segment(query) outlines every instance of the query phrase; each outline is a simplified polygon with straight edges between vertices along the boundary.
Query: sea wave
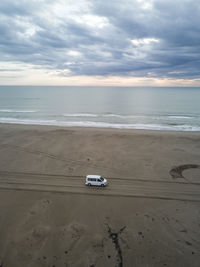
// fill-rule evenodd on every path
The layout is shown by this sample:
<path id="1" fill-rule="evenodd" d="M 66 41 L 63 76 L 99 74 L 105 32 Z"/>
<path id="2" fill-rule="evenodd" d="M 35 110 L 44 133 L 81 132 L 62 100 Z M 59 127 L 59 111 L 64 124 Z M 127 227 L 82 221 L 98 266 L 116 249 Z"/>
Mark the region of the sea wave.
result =
<path id="1" fill-rule="evenodd" d="M 142 118 L 140 119 L 149 118 L 156 120 L 165 119 L 173 119 L 171 120 L 178 119 L 191 119 L 196 118 L 195 116 L 179 115 L 155 115 L 151 114 L 141 115 L 122 114 L 106 113 L 85 113 L 65 113 L 61 115 L 65 117 L 92 117 L 107 118 L 111 118 L 130 119 L 135 119 Z"/>
<path id="2" fill-rule="evenodd" d="M 98 117 L 107 118 L 111 117 L 120 118 L 126 119 L 127 118 L 144 118 L 148 116 L 143 115 L 124 115 L 109 113 L 104 113 L 106 114 L 98 113 L 100 114 L 96 113 L 65 113 L 63 114 L 62 115 L 62 116 L 67 117 Z"/>
<path id="3" fill-rule="evenodd" d="M 193 116 L 188 116 L 174 115 L 169 115 L 171 116 L 167 116 L 167 118 L 172 119 L 191 119 L 196 117 Z"/>
<path id="4" fill-rule="evenodd" d="M 104 114 L 100 116 L 105 117 L 113 117 L 120 118 L 124 118 L 133 117 L 129 115 L 125 115 L 113 114 Z"/>
<path id="5" fill-rule="evenodd" d="M 63 116 L 66 117 L 98 117 L 99 115 L 98 114 L 84 113 L 75 113 L 69 114 L 71 113 L 67 114 L 69 113 L 64 113 Z"/>
<path id="6" fill-rule="evenodd" d="M 200 131 L 200 126 L 196 125 L 195 126 L 189 125 L 183 124 L 185 125 L 173 125 L 151 124 L 138 124 L 140 123 L 132 124 L 108 123 L 104 122 L 79 121 L 74 121 L 68 122 L 70 121 L 49 120 L 35 120 L 27 119 L 5 118 L 0 118 L 0 123 L 22 124 L 33 125 L 49 125 L 53 126 L 74 127 L 82 127 L 103 128 L 124 129 L 133 129 L 146 130 L 167 131 L 190 131 L 188 132 L 196 131 Z"/>
<path id="7" fill-rule="evenodd" d="M 6 109 L 0 109 L 0 112 L 5 113 L 34 113 L 39 111 L 33 110 L 20 110 Z"/>

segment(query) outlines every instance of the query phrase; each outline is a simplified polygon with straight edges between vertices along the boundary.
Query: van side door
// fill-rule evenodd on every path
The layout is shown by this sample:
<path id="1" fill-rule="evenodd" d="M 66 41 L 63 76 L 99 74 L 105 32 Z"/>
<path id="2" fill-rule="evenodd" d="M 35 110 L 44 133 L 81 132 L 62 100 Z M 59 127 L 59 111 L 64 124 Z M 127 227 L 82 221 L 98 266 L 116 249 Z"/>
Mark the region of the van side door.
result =
<path id="1" fill-rule="evenodd" d="M 100 179 L 97 179 L 97 185 L 100 186 L 101 186 L 102 182 Z"/>
<path id="2" fill-rule="evenodd" d="M 97 179 L 96 178 L 92 178 L 92 182 L 93 180 L 92 184 L 96 186 L 97 184 L 97 180 L 96 182 Z"/>

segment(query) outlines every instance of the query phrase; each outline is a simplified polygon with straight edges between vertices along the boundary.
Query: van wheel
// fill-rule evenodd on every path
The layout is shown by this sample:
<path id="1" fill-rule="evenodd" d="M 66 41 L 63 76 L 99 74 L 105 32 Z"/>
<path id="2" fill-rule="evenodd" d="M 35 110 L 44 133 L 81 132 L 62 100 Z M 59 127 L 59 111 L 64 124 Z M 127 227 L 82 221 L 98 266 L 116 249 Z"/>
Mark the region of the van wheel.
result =
<path id="1" fill-rule="evenodd" d="M 103 183 L 102 185 L 101 183 L 101 187 L 104 187 Z"/>
<path id="2" fill-rule="evenodd" d="M 89 184 L 88 182 L 88 186 L 91 186 L 90 182 Z"/>

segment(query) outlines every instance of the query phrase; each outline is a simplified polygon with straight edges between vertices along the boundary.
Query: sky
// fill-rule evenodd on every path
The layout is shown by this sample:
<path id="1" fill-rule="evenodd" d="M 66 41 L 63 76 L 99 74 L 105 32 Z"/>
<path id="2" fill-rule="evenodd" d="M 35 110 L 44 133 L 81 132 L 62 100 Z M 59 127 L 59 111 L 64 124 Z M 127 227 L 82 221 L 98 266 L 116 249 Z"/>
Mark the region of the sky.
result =
<path id="1" fill-rule="evenodd" d="M 196 0 L 97 0 L 90 1 L 83 0 L 0 0 L 0 85 L 72 85 L 139 86 L 200 86 L 200 1 Z"/>

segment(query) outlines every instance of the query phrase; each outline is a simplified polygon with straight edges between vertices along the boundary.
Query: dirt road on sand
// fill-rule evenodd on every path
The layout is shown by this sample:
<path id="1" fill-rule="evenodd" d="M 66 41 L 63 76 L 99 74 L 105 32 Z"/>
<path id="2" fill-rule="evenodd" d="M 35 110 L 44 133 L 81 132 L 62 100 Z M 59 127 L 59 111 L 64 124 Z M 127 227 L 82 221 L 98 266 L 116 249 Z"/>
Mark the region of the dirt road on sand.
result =
<path id="1" fill-rule="evenodd" d="M 59 192 L 64 192 L 78 194 L 100 195 L 111 196 L 138 197 L 161 199 L 175 200 L 200 201 L 200 184 L 196 183 L 178 182 L 169 182 L 154 180 L 138 180 L 131 178 L 109 178 L 109 182 L 108 186 L 104 188 L 98 187 L 86 187 L 84 184 L 84 177 L 80 176 L 74 176 L 54 175 L 38 173 L 10 172 L 0 171 L 0 188 L 3 189 L 26 190 L 42 191 Z"/>

